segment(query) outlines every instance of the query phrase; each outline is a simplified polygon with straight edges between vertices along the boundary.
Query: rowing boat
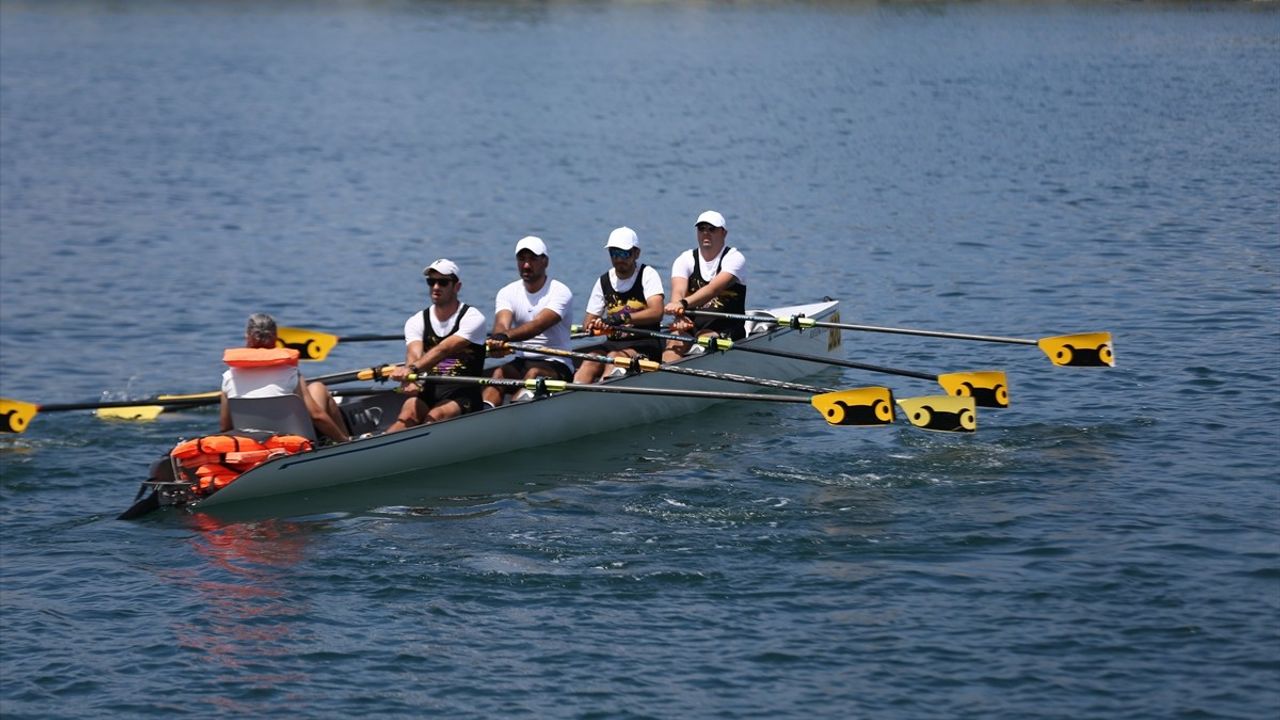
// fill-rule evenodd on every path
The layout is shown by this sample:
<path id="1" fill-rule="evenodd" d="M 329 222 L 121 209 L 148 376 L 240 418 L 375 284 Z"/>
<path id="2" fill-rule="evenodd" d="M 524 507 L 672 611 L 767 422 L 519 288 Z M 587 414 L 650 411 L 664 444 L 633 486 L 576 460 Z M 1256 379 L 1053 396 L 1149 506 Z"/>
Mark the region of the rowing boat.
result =
<path id="1" fill-rule="evenodd" d="M 272 459 L 241 474 L 231 483 L 201 498 L 180 491 L 168 462 L 157 462 L 138 497 L 150 490 L 151 494 L 135 507 L 179 506 L 194 510 L 377 480 L 415 477 L 431 483 L 428 469 L 619 430 L 697 412 L 725 399 L 643 394 L 608 394 L 571 390 L 384 435 L 378 435 Z M 789 357 L 728 352 L 708 352 L 683 358 L 680 365 L 714 371 L 790 380 L 813 374 L 827 366 L 815 362 Z M 830 358 L 840 347 L 840 330 L 828 328 L 794 328 L 767 322 L 747 322 L 748 336 L 734 344 Z M 645 373 L 607 379 L 605 383 L 624 387 L 741 392 L 744 387 L 724 380 L 665 373 Z M 838 321 L 839 301 L 827 300 L 816 303 L 776 308 L 765 312 L 774 318 L 795 316 Z M 390 424 L 394 416 L 384 418 L 383 426 Z"/>

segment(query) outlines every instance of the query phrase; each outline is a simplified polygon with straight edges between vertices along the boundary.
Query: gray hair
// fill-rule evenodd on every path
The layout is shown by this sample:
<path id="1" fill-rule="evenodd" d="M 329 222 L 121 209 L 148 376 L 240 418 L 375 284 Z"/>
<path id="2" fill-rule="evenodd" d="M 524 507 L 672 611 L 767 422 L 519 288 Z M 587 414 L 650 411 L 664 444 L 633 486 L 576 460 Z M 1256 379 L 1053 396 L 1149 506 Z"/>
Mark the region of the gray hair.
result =
<path id="1" fill-rule="evenodd" d="M 255 313 L 248 317 L 246 328 L 246 338 L 247 346 L 251 348 L 276 348 L 277 334 L 277 328 L 275 320 L 269 315 L 265 313 Z"/>

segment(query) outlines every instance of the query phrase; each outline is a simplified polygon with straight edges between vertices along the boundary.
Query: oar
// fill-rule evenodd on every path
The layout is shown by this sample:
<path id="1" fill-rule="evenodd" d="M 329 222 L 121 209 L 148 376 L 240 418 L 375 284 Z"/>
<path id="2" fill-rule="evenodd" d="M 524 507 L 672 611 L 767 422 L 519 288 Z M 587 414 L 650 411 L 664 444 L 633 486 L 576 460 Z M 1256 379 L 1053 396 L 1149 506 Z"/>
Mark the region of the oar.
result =
<path id="1" fill-rule="evenodd" d="M 828 357 L 736 344 L 731 339 L 706 336 L 694 338 L 671 333 L 628 327 L 618 327 L 616 332 L 637 334 L 688 343 L 695 343 L 712 350 L 722 350 L 737 349 L 742 351 L 883 373 L 937 381 L 951 397 L 972 398 L 976 406 L 996 408 L 1005 408 L 1009 406 L 1008 385 L 1005 373 L 998 370 L 961 372 L 933 375 L 921 372 L 884 367 Z"/>
<path id="2" fill-rule="evenodd" d="M 201 393 L 182 395 L 160 395 L 154 398 L 130 401 L 137 404 L 96 409 L 97 417 L 128 420 L 153 420 L 166 409 L 167 405 L 151 402 L 155 400 L 162 401 L 187 399 L 193 402 L 192 407 L 217 403 L 221 391 L 213 391 Z M 331 384 L 361 380 L 381 380 L 386 375 L 381 371 L 390 372 L 388 368 L 379 367 L 340 372 L 308 378 L 309 383 L 313 381 Z M 371 377 L 366 375 L 371 372 L 375 374 Z"/>
<path id="3" fill-rule="evenodd" d="M 403 340 L 404 335 L 350 335 L 340 336 L 309 329 L 290 327 L 278 327 L 277 332 L 278 343 L 282 346 L 298 350 L 302 360 L 323 361 L 339 342 L 365 342 Z"/>
<path id="4" fill-rule="evenodd" d="M 770 323 L 782 325 L 796 329 L 803 329 L 817 327 L 921 336 L 928 337 L 1038 346 L 1055 365 L 1080 367 L 1087 366 L 1114 366 L 1112 335 L 1108 332 L 1081 333 L 1036 339 L 1030 339 L 863 325 L 821 321 L 799 316 L 776 317 L 726 313 L 698 310 L 686 310 L 687 315 Z"/>
<path id="5" fill-rule="evenodd" d="M 576 390 L 591 392 L 699 398 L 721 400 L 738 400 L 764 402 L 808 403 L 820 412 L 829 424 L 870 426 L 891 424 L 894 418 L 892 391 L 883 387 L 868 387 L 804 396 L 780 395 L 623 386 L 615 384 L 581 384 L 543 378 L 529 380 L 410 374 L 409 379 L 417 382 L 444 384 L 474 384 L 486 386 L 528 389 L 536 394 Z"/>
<path id="6" fill-rule="evenodd" d="M 831 389 L 783 381 L 730 373 L 685 367 L 667 364 L 639 357 L 612 357 L 605 355 L 579 352 L 509 341 L 504 345 L 516 350 L 597 362 L 607 365 L 613 365 L 641 372 L 653 372 L 660 371 L 697 377 L 817 394 L 835 391 Z"/>
<path id="7" fill-rule="evenodd" d="M 126 409 L 131 412 L 124 417 L 133 418 L 146 417 L 151 408 L 157 408 L 155 415 L 165 408 L 191 408 L 219 403 L 220 392 L 187 395 L 163 396 L 141 400 L 104 401 L 54 404 L 37 404 L 0 397 L 0 432 L 23 433 L 37 413 L 81 410 Z M 384 379 L 395 366 L 377 366 L 322 376 L 312 379 L 328 383 L 336 383 L 361 380 L 366 381 Z M 146 406 L 139 406 L 138 402 L 145 402 Z"/>

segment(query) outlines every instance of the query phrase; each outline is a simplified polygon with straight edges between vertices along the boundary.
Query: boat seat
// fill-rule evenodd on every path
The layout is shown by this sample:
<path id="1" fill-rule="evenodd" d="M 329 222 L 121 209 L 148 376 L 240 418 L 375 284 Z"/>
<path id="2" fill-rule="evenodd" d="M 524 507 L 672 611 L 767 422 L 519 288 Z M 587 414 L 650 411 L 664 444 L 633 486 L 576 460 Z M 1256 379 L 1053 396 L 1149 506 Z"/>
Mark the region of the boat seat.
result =
<path id="1" fill-rule="evenodd" d="M 240 430 L 257 430 L 280 434 L 298 435 L 310 439 L 314 445 L 318 445 L 318 438 L 304 399 L 295 394 L 281 396 L 252 398 L 228 398 L 228 405 L 233 427 Z"/>

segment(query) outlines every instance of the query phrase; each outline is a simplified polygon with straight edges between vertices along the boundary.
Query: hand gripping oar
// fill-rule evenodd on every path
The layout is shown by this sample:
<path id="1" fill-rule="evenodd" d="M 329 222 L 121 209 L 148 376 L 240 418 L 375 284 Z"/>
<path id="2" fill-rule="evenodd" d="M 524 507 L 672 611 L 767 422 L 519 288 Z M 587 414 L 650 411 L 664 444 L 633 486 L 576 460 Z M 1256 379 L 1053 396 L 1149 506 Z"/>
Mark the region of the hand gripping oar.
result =
<path id="1" fill-rule="evenodd" d="M 685 367 L 666 364 L 640 357 L 612 357 L 604 355 L 572 351 L 509 341 L 504 345 L 516 350 L 597 362 L 607 365 L 613 365 L 641 372 L 654 372 L 659 371 L 711 379 L 817 394 L 835 392 L 835 390 L 790 382 L 730 373 Z"/>
<path id="2" fill-rule="evenodd" d="M 732 340 L 708 336 L 694 338 L 676 334 L 637 328 L 621 327 L 616 332 L 637 334 L 689 343 L 695 343 L 712 350 L 736 350 L 805 361 L 882 372 L 938 381 L 951 395 L 924 396 L 916 399 L 929 402 L 929 406 L 940 412 L 935 422 L 933 413 L 918 414 L 910 412 L 909 399 L 898 400 L 898 404 L 908 411 L 908 417 L 912 424 L 924 429 L 967 432 L 976 430 L 976 406 L 1003 408 L 1008 406 L 1007 380 L 1003 371 L 978 371 L 934 376 L 918 372 L 886 368 L 827 357 L 735 344 Z M 974 422 L 950 423 L 950 415 L 970 417 Z"/>
<path id="3" fill-rule="evenodd" d="M 1080 367 L 1089 366 L 1114 366 L 1112 335 L 1108 332 L 1083 333 L 1043 338 L 1039 340 L 876 326 L 820 321 L 801 316 L 775 317 L 764 315 L 733 314 L 699 310 L 686 310 L 687 315 L 770 323 L 800 329 L 819 327 L 858 331 L 864 331 L 999 343 L 1031 345 L 1038 346 L 1055 365 Z"/>
<path id="4" fill-rule="evenodd" d="M 320 361 L 324 359 L 339 342 L 364 342 L 404 340 L 404 335 L 353 335 L 339 336 L 310 329 L 289 327 L 278 327 L 277 332 L 277 339 L 280 346 L 297 349 L 302 360 Z"/>
<path id="5" fill-rule="evenodd" d="M 220 401 L 220 391 L 205 393 L 185 395 L 162 396 L 140 400 L 105 401 L 56 404 L 37 404 L 0 397 L 0 432 L 23 433 L 37 413 L 83 410 L 122 409 L 129 411 L 122 416 L 127 419 L 152 419 L 165 408 L 191 408 L 215 404 Z M 380 380 L 385 378 L 395 366 L 377 366 L 316 377 L 310 380 L 332 384 L 342 382 Z"/>
<path id="6" fill-rule="evenodd" d="M 780 395 L 623 386 L 615 384 L 580 384 L 538 377 L 530 380 L 410 374 L 409 380 L 421 383 L 452 384 L 473 384 L 487 386 L 528 389 L 538 395 L 571 390 L 592 392 L 700 398 L 719 400 L 738 400 L 762 402 L 808 403 L 818 410 L 829 424 L 870 426 L 887 425 L 894 421 L 894 404 L 891 390 L 883 387 L 867 387 L 806 396 Z"/>

